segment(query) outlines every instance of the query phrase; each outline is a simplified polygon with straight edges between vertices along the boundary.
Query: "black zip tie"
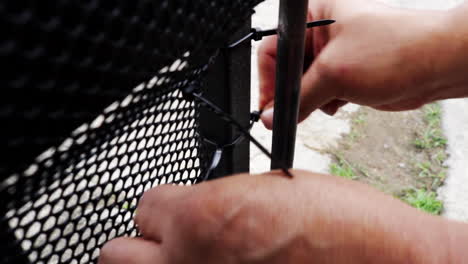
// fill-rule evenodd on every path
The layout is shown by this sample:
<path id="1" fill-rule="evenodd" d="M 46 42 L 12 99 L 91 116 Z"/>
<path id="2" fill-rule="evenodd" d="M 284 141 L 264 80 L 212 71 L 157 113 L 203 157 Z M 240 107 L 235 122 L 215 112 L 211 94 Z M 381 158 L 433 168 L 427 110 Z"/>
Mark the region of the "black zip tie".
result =
<path id="1" fill-rule="evenodd" d="M 239 135 L 229 143 L 219 146 L 216 142 L 205 137 L 202 139 L 206 142 L 216 147 L 217 148 L 225 149 L 237 145 L 242 142 L 245 138 L 245 135 L 241 133 L 240 135 Z M 250 131 L 253 127 L 255 123 L 259 121 L 262 111 L 255 111 L 251 113 L 251 116 L 249 126 L 245 130 Z"/>
<path id="2" fill-rule="evenodd" d="M 250 33 L 243 37 L 239 40 L 229 45 L 228 48 L 230 49 L 234 48 L 243 43 L 249 40 L 259 41 L 263 39 L 264 37 L 278 34 L 278 29 L 260 30 L 262 29 L 257 28 L 253 28 Z M 306 26 L 307 28 L 311 28 L 320 26 L 324 26 L 332 24 L 336 22 L 335 20 L 330 20 L 326 19 L 328 20 L 319 20 L 311 22 L 308 22 Z"/>
<path id="3" fill-rule="evenodd" d="M 225 112 L 215 104 L 210 101 L 204 97 L 200 94 L 195 92 L 197 90 L 195 85 L 192 84 L 187 86 L 183 91 L 188 96 L 200 102 L 204 106 L 208 108 L 223 119 L 232 125 L 248 139 L 267 156 L 273 161 L 273 155 L 260 143 L 251 135 L 249 131 L 245 128 L 236 120 L 232 116 Z M 286 166 L 282 165 L 280 169 L 289 177 L 292 178 L 293 176 L 289 170 Z M 215 154 L 214 159 L 217 158 L 216 153 Z M 259 116 L 259 112 L 257 115 Z"/>
<path id="4" fill-rule="evenodd" d="M 225 149 L 236 146 L 240 143 L 245 140 L 245 135 L 241 133 L 241 134 L 234 139 L 231 143 L 226 144 L 222 146 L 219 145 L 215 142 L 203 136 L 203 140 L 207 143 L 215 147 L 215 150 L 211 159 L 211 162 L 205 174 L 202 178 L 202 182 L 208 180 L 212 172 L 218 167 L 224 153 Z M 259 121 L 262 111 L 255 111 L 251 113 L 251 118 L 249 126 L 246 131 L 250 131 L 255 123 Z"/>

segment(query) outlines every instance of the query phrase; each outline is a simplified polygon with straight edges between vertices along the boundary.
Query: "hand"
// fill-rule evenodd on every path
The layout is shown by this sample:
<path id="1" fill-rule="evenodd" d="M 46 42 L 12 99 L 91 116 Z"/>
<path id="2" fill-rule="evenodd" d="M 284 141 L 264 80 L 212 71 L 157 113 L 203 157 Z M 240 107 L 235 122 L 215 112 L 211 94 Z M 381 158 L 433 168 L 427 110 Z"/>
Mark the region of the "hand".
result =
<path id="1" fill-rule="evenodd" d="M 466 73 L 457 68 L 462 64 L 466 66 L 467 48 L 463 51 L 450 47 L 455 41 L 451 30 L 457 26 L 448 26 L 447 11 L 418 11 L 392 8 L 376 2 L 367 0 L 310 0 L 309 20 L 336 19 L 336 23 L 330 26 L 308 29 L 305 60 L 306 69 L 304 73 L 301 97 L 300 120 L 304 120 L 313 111 L 320 109 L 331 115 L 348 102 L 369 106 L 380 110 L 397 111 L 414 109 L 434 100 L 456 97 L 456 92 L 451 91 L 452 87 L 459 87 L 461 77 L 467 85 Z M 260 96 L 260 109 L 270 109 L 264 112 L 262 119 L 266 127 L 272 129 L 273 109 L 277 46 L 277 37 L 271 37 L 263 42 L 259 50 Z M 459 59 L 459 64 L 456 57 L 463 58 L 463 62 Z M 468 95 L 467 88 L 463 94 Z"/>
<path id="2" fill-rule="evenodd" d="M 445 249 L 451 247 L 446 235 L 447 224 L 438 218 L 421 213 L 362 184 L 327 175 L 320 175 L 302 171 L 293 171 L 293 179 L 274 173 L 256 176 L 248 175 L 235 176 L 190 187 L 160 186 L 144 194 L 137 210 L 136 222 L 143 238 L 119 238 L 110 242 L 102 248 L 100 264 L 207 264 L 214 263 L 233 264 L 334 263 L 448 263 Z"/>

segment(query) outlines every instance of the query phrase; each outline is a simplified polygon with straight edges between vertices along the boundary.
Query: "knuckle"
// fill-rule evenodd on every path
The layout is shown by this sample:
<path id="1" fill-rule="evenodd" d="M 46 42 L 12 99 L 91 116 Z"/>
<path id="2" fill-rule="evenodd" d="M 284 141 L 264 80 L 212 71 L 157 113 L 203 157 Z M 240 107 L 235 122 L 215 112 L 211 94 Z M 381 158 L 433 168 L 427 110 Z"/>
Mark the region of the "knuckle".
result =
<path id="1" fill-rule="evenodd" d="M 264 202 L 247 198 L 243 190 L 234 188 L 228 189 L 223 185 L 219 184 L 206 184 L 197 190 L 197 193 L 192 195 L 184 201 L 184 207 L 180 210 L 173 223 L 177 230 L 178 240 L 190 244 L 186 246 L 197 251 L 208 249 L 212 250 L 221 254 L 230 255 L 238 255 L 242 252 L 250 252 L 255 250 L 255 244 L 263 247 L 266 242 L 262 239 L 264 226 L 272 216 L 269 212 L 268 207 Z"/>
<path id="2" fill-rule="evenodd" d="M 335 62 L 331 58 L 327 57 L 322 57 L 321 59 L 317 60 L 316 64 L 317 66 L 317 70 L 320 76 L 324 79 L 325 79 L 329 81 L 335 81 L 339 80 L 341 76 L 340 73 L 342 66 Z"/>
<path id="3" fill-rule="evenodd" d="M 204 185 L 206 186 L 200 186 L 201 188 L 195 193 L 183 201 L 183 207 L 177 211 L 178 213 L 175 218 L 175 225 L 177 225 L 183 233 L 193 238 L 201 245 L 211 245 L 217 234 L 223 225 L 226 210 L 230 207 L 225 202 L 225 193 L 219 188 L 209 184 Z"/>
<path id="4" fill-rule="evenodd" d="M 113 263 L 117 253 L 119 253 L 120 241 L 119 239 L 115 239 L 108 242 L 101 248 L 99 256 L 99 262 L 100 264 L 107 263 Z"/>
<path id="5" fill-rule="evenodd" d="M 143 194 L 139 201 L 137 211 L 135 217 L 135 223 L 139 226 L 140 230 L 145 229 L 145 227 L 150 226 L 149 223 L 154 222 L 154 212 L 158 211 L 157 212 L 166 217 L 169 216 L 168 211 L 170 207 L 174 202 L 172 201 L 170 196 L 173 191 L 175 191 L 173 186 L 166 185 L 162 185 L 149 190 Z"/>
<path id="6" fill-rule="evenodd" d="M 245 199 L 245 195 L 238 192 L 227 192 L 221 189 L 215 190 L 212 193 L 218 193 L 220 197 L 224 197 L 217 202 L 217 204 L 212 204 L 205 208 L 205 212 L 214 220 L 210 223 L 213 227 L 212 234 L 214 241 L 222 241 L 214 246 L 220 246 L 226 250 L 235 250 L 240 248 L 244 245 L 245 241 L 243 237 L 248 234 L 249 235 L 256 231 L 252 229 L 256 226 L 256 220 L 255 213 L 257 209 L 261 210 L 259 204 L 254 200 Z"/>
<path id="7" fill-rule="evenodd" d="M 219 217 L 217 212 L 218 204 L 218 199 L 213 197 L 218 197 L 211 193 L 203 192 L 205 193 L 200 193 L 188 198 L 183 202 L 184 206 L 183 210 L 178 211 L 182 214 L 178 218 L 180 222 L 186 226 L 193 227 L 194 230 L 198 229 L 202 226 L 215 224 Z"/>
<path id="8" fill-rule="evenodd" d="M 317 70 L 321 80 L 329 84 L 328 87 L 333 87 L 334 97 L 338 98 L 342 98 L 346 97 L 344 88 L 350 89 L 357 86 L 360 79 L 356 79 L 359 70 L 356 65 L 350 64 L 337 60 L 332 57 L 324 57 L 317 61 Z"/>
<path id="9" fill-rule="evenodd" d="M 276 52 L 277 48 L 276 49 L 277 37 L 275 36 L 271 36 L 273 37 L 268 37 L 266 38 L 262 41 L 261 42 L 258 48 L 258 52 L 257 55 L 260 59 L 264 57 L 275 57 Z"/>
<path id="10" fill-rule="evenodd" d="M 168 185 L 162 185 L 157 187 L 156 187 L 145 192 L 140 199 L 138 206 L 140 208 L 151 208 L 158 207 L 164 205 L 169 198 L 168 197 L 171 192 L 173 192 L 175 187 Z"/>
<path id="11" fill-rule="evenodd" d="M 138 205 L 137 212 L 135 216 L 135 220 L 136 224 L 140 226 L 144 226 L 144 222 L 146 214 L 146 211 L 150 211 L 153 206 L 154 201 L 157 200 L 156 195 L 157 195 L 157 191 L 153 188 L 143 194 L 138 203 Z"/>
<path id="12" fill-rule="evenodd" d="M 157 196 L 161 193 L 160 192 L 161 187 L 158 186 L 149 190 L 144 193 L 143 194 L 140 199 L 139 202 L 138 206 L 141 207 L 148 207 L 152 206 L 154 200 L 157 200 Z"/>
<path id="13" fill-rule="evenodd" d="M 112 252 L 109 247 L 109 244 L 113 242 L 111 241 L 110 241 L 101 248 L 99 258 L 99 262 L 100 264 L 104 263 L 108 263 L 109 258 L 112 256 Z"/>
<path id="14" fill-rule="evenodd" d="M 244 258 L 260 249 L 265 248 L 268 243 L 265 239 L 265 234 L 263 231 L 267 222 L 265 217 L 258 213 L 259 208 L 255 206 L 246 205 L 248 206 L 240 206 L 228 214 L 217 234 L 215 248 L 228 254 L 232 253 L 236 255 L 240 258 Z"/>
<path id="15" fill-rule="evenodd" d="M 268 52 L 269 43 L 268 45 L 267 40 L 262 40 L 258 48 L 258 53 L 257 53 L 259 57 L 260 57 L 268 53 L 267 50 Z"/>

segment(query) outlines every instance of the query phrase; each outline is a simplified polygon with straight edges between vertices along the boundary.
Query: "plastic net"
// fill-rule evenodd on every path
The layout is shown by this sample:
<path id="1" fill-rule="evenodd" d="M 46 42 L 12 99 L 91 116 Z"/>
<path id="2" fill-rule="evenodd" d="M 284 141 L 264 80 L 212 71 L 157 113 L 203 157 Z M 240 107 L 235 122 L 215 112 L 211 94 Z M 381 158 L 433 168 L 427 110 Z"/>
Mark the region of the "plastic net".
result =
<path id="1" fill-rule="evenodd" d="M 183 0 L 83 1 L 57 0 L 27 1 L 5 0 L 0 2 L 0 62 L 2 73 L 0 109 L 0 235 L 2 242 L 0 263 L 96 263 L 101 245 L 117 236 L 136 236 L 137 232 L 132 220 L 138 199 L 144 191 L 163 183 L 195 184 L 208 164 L 199 133 L 199 104 L 184 95 L 181 90 L 192 83 L 201 81 L 213 55 L 227 43 L 227 39 L 252 13 L 252 8 L 262 0 L 222 0 L 200 1 Z"/>

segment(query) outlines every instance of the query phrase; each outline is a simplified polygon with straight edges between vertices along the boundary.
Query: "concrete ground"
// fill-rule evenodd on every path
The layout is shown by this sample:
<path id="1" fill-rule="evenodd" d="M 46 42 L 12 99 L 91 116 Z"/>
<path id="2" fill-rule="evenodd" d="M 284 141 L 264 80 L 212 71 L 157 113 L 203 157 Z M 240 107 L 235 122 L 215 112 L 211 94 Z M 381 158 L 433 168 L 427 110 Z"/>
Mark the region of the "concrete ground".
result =
<path id="1" fill-rule="evenodd" d="M 449 170 L 448 177 L 443 187 L 439 191 L 439 196 L 444 202 L 445 206 L 445 210 L 444 214 L 449 218 L 468 222 L 468 99 L 456 99 L 443 102 L 443 126 L 445 134 L 448 139 L 448 152 L 450 155 L 448 162 Z"/>
<path id="2" fill-rule="evenodd" d="M 468 221 L 468 99 L 460 99 L 458 100 L 449 100 L 442 103 L 444 112 L 443 121 L 443 127 L 448 140 L 448 152 L 450 156 L 448 161 L 449 173 L 445 186 L 439 191 L 439 195 L 445 204 L 445 216 L 457 220 Z M 332 158 L 322 152 L 327 149 L 336 145 L 342 135 L 349 133 L 351 127 L 350 120 L 346 118 L 346 112 L 353 112 L 359 108 L 355 105 L 348 105 L 333 118 L 316 111 L 312 116 L 299 126 L 296 153 L 295 167 L 313 171 L 327 173 Z M 276 26 L 278 14 L 278 0 L 269 0 L 258 6 L 253 21 L 254 27 L 265 28 L 272 28 Z M 447 9 L 455 6 L 463 0 L 381 0 L 388 4 L 399 7 L 422 9 Z M 251 170 L 255 173 L 268 171 L 270 161 L 252 145 L 251 152 Z M 258 81 L 257 60 L 256 56 L 259 43 L 254 43 L 252 62 L 253 68 L 252 89 L 252 109 L 257 109 L 258 93 Z M 266 146 L 271 147 L 271 132 L 267 131 L 262 125 L 256 125 L 253 130 L 253 134 Z"/>

